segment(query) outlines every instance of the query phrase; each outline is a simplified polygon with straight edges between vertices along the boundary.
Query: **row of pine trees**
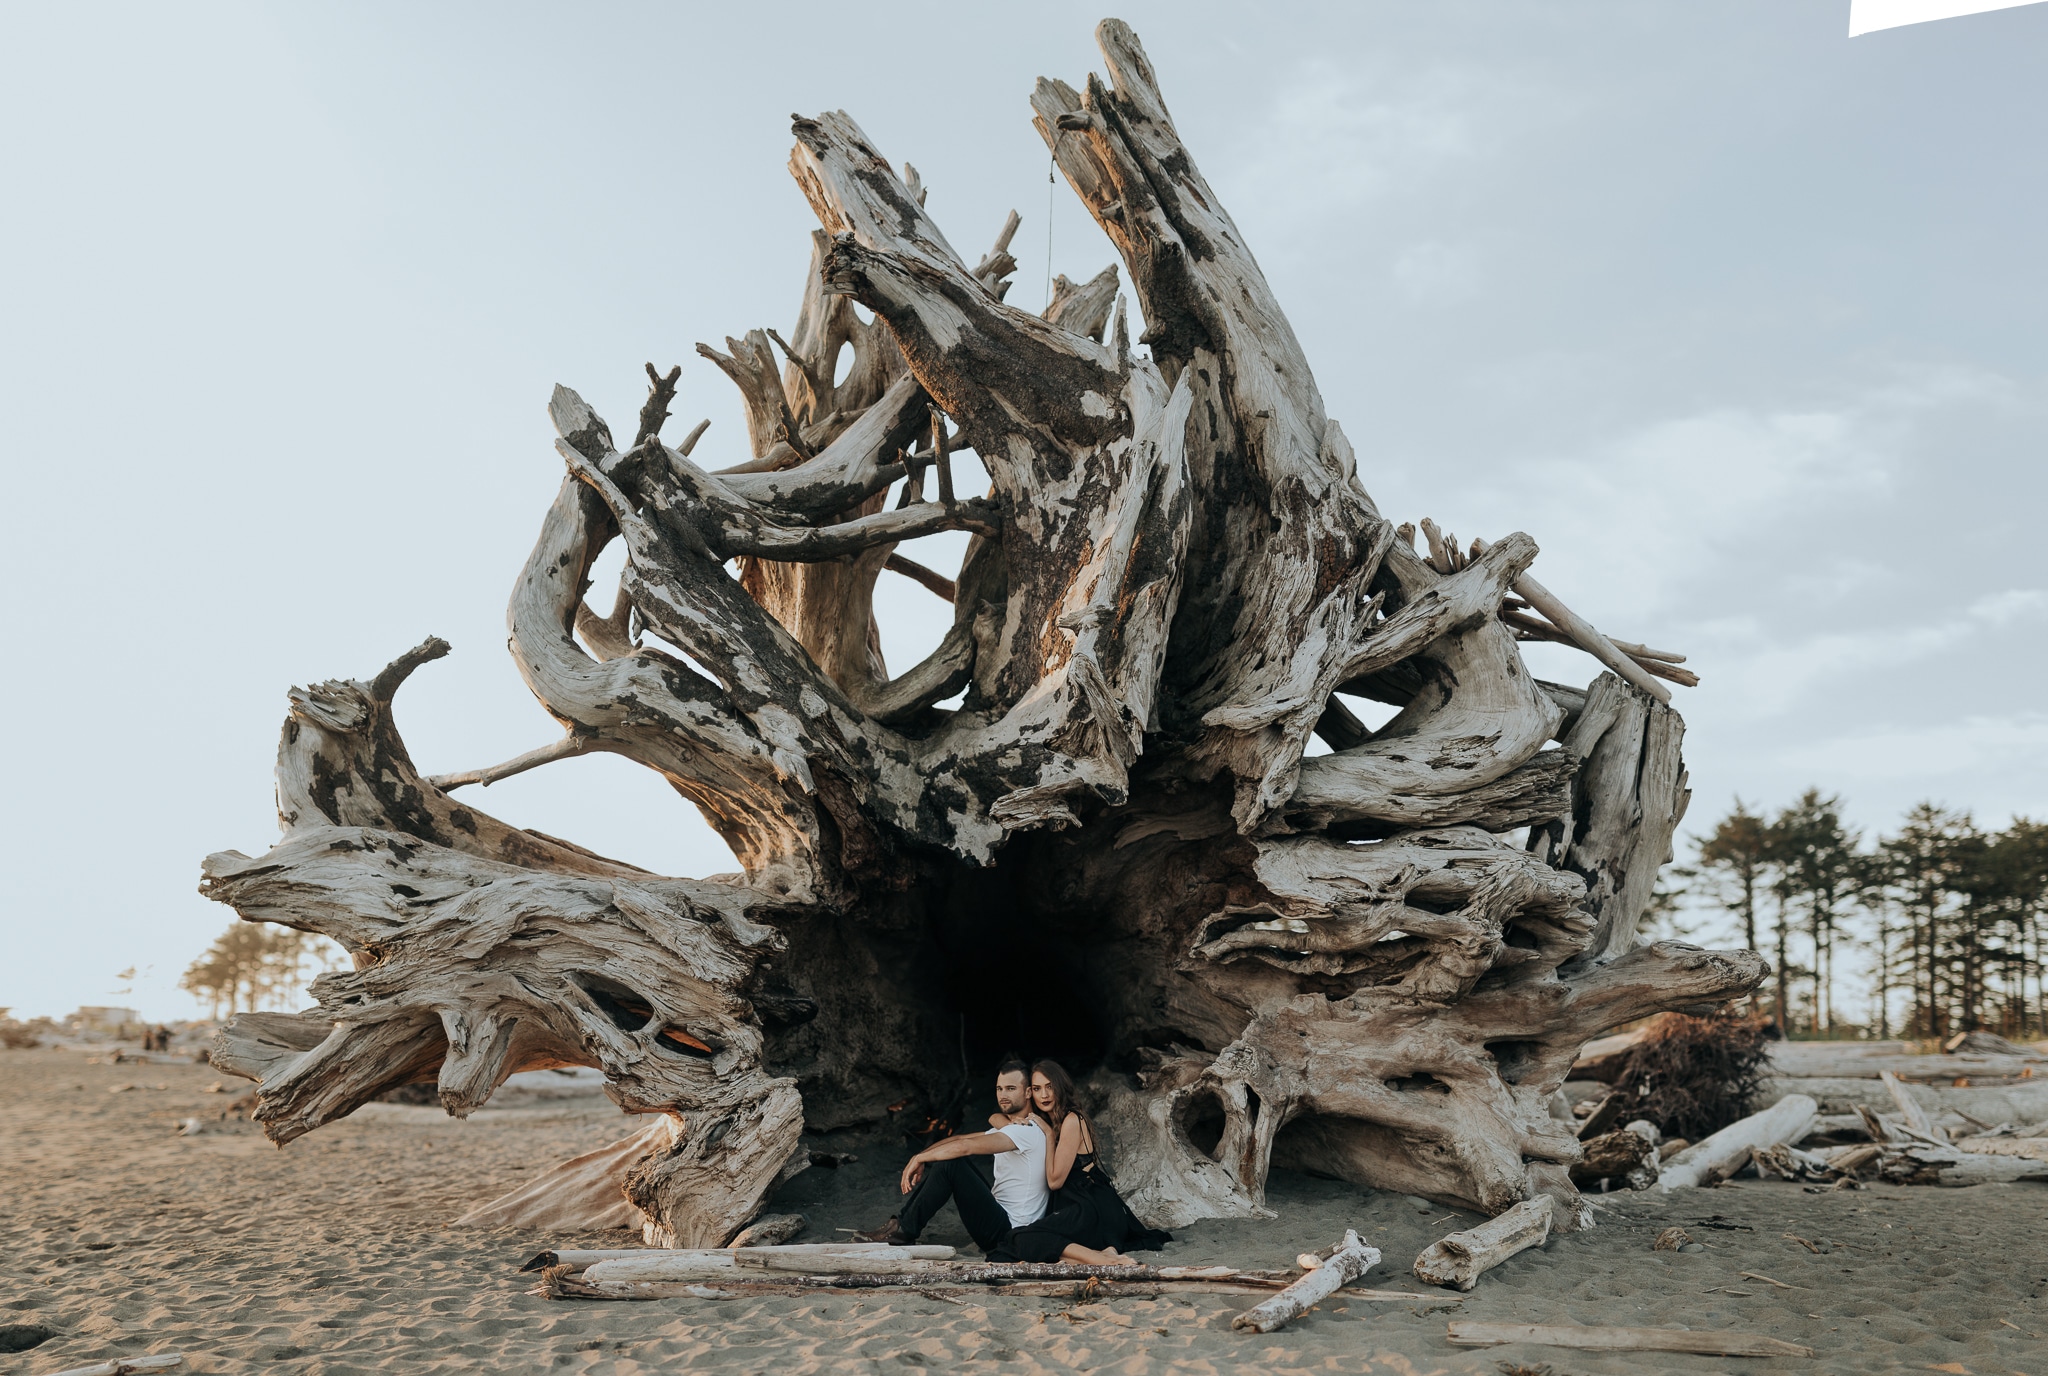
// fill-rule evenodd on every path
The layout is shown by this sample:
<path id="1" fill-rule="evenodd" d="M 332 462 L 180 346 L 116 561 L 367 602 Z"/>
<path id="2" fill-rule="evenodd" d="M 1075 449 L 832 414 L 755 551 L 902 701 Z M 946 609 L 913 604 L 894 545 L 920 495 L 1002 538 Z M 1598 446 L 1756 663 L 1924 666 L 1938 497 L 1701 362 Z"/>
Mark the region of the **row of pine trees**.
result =
<path id="1" fill-rule="evenodd" d="M 1696 837 L 1696 862 L 1672 872 L 1677 881 L 1660 892 L 1664 922 L 1680 924 L 1701 906 L 1727 913 L 1737 929 L 1720 935 L 1765 953 L 1776 973 L 1762 1001 L 1787 1035 L 1939 1038 L 1982 1029 L 2016 1037 L 2048 1035 L 2048 824 L 2019 820 L 1999 832 L 1979 828 L 1968 815 L 1924 803 L 1914 808 L 1895 832 L 1868 839 L 1842 819 L 1840 799 L 1811 790 L 1772 817 L 1737 803 L 1706 836 Z M 333 944 L 287 928 L 237 922 L 186 972 L 181 984 L 220 1016 L 243 1008 L 294 1007 L 312 974 L 348 963 Z"/>
<path id="2" fill-rule="evenodd" d="M 347 963 L 339 948 L 325 939 L 282 926 L 235 921 L 185 972 L 179 986 L 210 1007 L 214 1020 L 238 1011 L 266 1008 L 292 1010 L 300 1004 L 299 994 L 312 977 L 327 969 L 344 968 Z"/>
<path id="3" fill-rule="evenodd" d="M 1775 975 L 1765 1000 L 1776 1024 L 1788 1035 L 1937 1038 L 1980 1029 L 2018 1038 L 2048 1034 L 2048 1000 L 2044 1000 L 2044 939 L 2048 939 L 2048 824 L 2021 819 L 1996 832 L 1975 825 L 1970 815 L 1923 802 L 1910 811 L 1896 830 L 1870 839 L 1843 820 L 1841 799 L 1812 789 L 1774 816 L 1752 811 L 1740 801 L 1697 844 L 1696 864 L 1674 871 L 1679 882 L 1664 895 L 1670 907 L 1707 905 L 1732 917 L 1745 944 L 1771 959 Z"/>

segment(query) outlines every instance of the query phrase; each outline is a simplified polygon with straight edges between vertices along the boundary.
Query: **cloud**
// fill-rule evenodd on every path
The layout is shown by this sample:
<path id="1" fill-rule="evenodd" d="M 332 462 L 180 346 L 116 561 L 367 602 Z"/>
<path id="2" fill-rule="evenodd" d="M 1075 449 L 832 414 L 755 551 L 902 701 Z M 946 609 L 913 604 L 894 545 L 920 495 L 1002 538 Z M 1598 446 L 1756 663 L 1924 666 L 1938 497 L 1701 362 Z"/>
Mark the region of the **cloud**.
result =
<path id="1" fill-rule="evenodd" d="M 1915 624 L 1772 639 L 1764 624 L 1753 618 L 1718 623 L 1720 635 L 1711 637 L 1707 655 L 1716 661 L 1730 720 L 1752 721 L 1785 713 L 1822 683 L 1901 671 L 1939 655 L 1954 655 L 1999 629 L 2048 620 L 2048 589 L 2009 589 L 1981 597 L 1954 616 Z"/>
<path id="2" fill-rule="evenodd" d="M 1979 599 L 1969 607 L 1968 616 L 1973 620 L 2000 627 L 2028 617 L 2039 617 L 2048 610 L 2048 590 L 2036 589 L 2011 589 Z"/>
<path id="3" fill-rule="evenodd" d="M 2009 714 L 1967 715 L 1946 721 L 1886 724 L 1822 738 L 1788 749 L 1782 757 L 1785 768 L 1829 781 L 1829 788 L 1909 783 L 1917 790 L 1947 794 L 1959 804 L 1976 804 L 1987 824 L 1998 825 L 1996 810 L 2048 818 L 2048 719 L 2048 711 L 2023 711 Z M 1987 786 L 2003 797 L 1987 796 Z"/>
<path id="4" fill-rule="evenodd" d="M 1390 275 L 1397 291 L 1410 302 L 1420 305 L 1437 306 L 1458 304 L 1474 297 L 1479 289 L 1478 255 L 1470 248 L 1431 241 L 1417 244 L 1399 254 L 1393 264 Z"/>
<path id="5" fill-rule="evenodd" d="M 1234 135 L 1207 159 L 1219 187 L 1262 257 L 1285 257 L 1301 248 L 1327 254 L 1335 225 L 1355 249 L 1358 231 L 1389 224 L 1392 205 L 1405 201 L 1428 209 L 1429 222 L 1441 224 L 1443 207 L 1434 199 L 1450 177 L 1465 190 L 1487 184 L 1474 165 L 1495 160 L 1554 126 L 1576 98 L 1532 84 L 1517 72 L 1468 64 L 1346 66 L 1311 58 L 1278 78 L 1264 102 L 1232 127 Z M 1413 249 L 1424 263 L 1435 248 L 1425 243 Z M 1374 258 L 1399 251 L 1390 244 L 1374 248 Z M 1372 217 L 1357 213 L 1370 205 Z"/>
<path id="6" fill-rule="evenodd" d="M 1724 405 L 1641 424 L 1576 452 L 1512 456 L 1491 466 L 1496 481 L 1451 494 L 1459 509 L 1431 511 L 1441 523 L 1492 536 L 1525 528 L 1545 547 L 1537 574 L 1570 604 L 1574 589 L 1595 589 L 1603 613 L 1634 622 L 1668 621 L 1688 608 L 1728 608 L 1731 595 L 1766 596 L 1777 605 L 1827 606 L 1886 587 L 1900 575 L 1896 552 L 1871 545 L 1868 531 L 1880 518 L 1893 519 L 1908 488 L 1947 457 L 1930 453 L 1929 436 L 1952 427 L 1960 408 L 2001 408 L 2013 390 L 2001 376 L 1943 365 L 1897 371 L 1816 405 L 1770 409 Z"/>
<path id="7" fill-rule="evenodd" d="M 1442 168 L 1472 158 L 1484 145 L 1479 114 L 1488 88 L 1478 73 L 1442 68 L 1396 76 L 1348 72 L 1326 61 L 1310 61 L 1284 83 L 1239 155 L 1254 179 L 1285 188 L 1297 209 L 1318 210 L 1359 203 Z"/>

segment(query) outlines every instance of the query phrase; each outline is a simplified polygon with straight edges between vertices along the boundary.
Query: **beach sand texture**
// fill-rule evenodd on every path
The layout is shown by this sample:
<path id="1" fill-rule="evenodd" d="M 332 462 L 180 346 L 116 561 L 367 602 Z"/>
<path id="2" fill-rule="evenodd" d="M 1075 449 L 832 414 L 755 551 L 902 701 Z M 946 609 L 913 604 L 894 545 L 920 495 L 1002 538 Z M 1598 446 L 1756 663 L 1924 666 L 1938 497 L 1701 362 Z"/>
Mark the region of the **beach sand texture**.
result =
<path id="1" fill-rule="evenodd" d="M 909 1293 L 634 1303 L 543 1301 L 515 1268 L 544 1245 L 630 1246 L 625 1234 L 548 1235 L 455 1230 L 455 1217 L 551 1163 L 621 1136 L 632 1124 L 601 1098 L 516 1096 L 462 1123 L 430 1110 L 377 1105 L 279 1151 L 248 1122 L 184 1138 L 180 1119 L 211 1119 L 248 1087 L 194 1064 L 92 1064 L 78 1051 L 0 1051 L 0 1157 L 9 1167 L 0 1241 L 15 1276 L 0 1304 L 0 1325 L 45 1325 L 58 1335 L 29 1351 L 0 1356 L 0 1372 L 50 1373 L 125 1354 L 182 1351 L 193 1373 L 382 1372 L 905 1372 L 924 1368 L 1012 1372 L 1500 1373 L 1506 1364 L 1570 1374 L 1723 1371 L 2048 1373 L 2048 1183 L 1805 1194 L 1795 1185 L 1747 1182 L 1717 1190 L 1599 1196 L 1599 1228 L 1509 1260 L 1456 1305 L 1416 1282 L 1407 1268 L 1431 1239 L 1477 1218 L 1345 1185 L 1276 1171 L 1270 1221 L 1208 1222 L 1181 1231 L 1164 1261 L 1278 1267 L 1354 1227 L 1387 1258 L 1362 1284 L 1418 1291 L 1414 1303 L 1336 1299 L 1277 1334 L 1233 1333 L 1230 1318 L 1253 1301 L 1210 1295 L 1085 1303 L 1016 1299 L 943 1301 Z M 1445 1341 L 1447 1319 L 1727 1329 L 1774 1336 L 1816 1348 L 1811 1361 L 1582 1352 L 1526 1345 L 1462 1350 Z M 887 1217 L 904 1151 L 880 1144 L 837 1172 L 814 1168 L 786 1184 L 778 1203 L 810 1215 L 810 1241 Z M 1703 1253 L 1652 1252 L 1651 1238 L 1676 1223 L 1707 1245 Z M 951 1209 L 926 1240 L 966 1244 Z"/>

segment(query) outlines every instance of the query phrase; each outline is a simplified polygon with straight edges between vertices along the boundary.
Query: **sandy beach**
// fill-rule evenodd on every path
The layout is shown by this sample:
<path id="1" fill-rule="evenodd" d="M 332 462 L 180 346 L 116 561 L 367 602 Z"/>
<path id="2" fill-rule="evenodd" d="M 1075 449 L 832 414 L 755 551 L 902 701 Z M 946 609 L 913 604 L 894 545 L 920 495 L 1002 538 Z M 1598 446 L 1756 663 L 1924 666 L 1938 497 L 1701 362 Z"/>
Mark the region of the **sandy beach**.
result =
<path id="1" fill-rule="evenodd" d="M 513 1093 L 465 1123 L 427 1109 L 378 1104 L 279 1151 L 250 1123 L 217 1118 L 248 1087 L 195 1063 L 95 1063 L 83 1052 L 43 1049 L 0 1053 L 6 1103 L 0 1146 L 11 1171 L 0 1241 L 17 1271 L 0 1322 L 56 1331 L 32 1350 L 0 1356 L 0 1371 L 48 1374 L 115 1356 L 181 1351 L 193 1372 L 659 1371 L 890 1372 L 921 1368 L 1014 1372 L 1289 1372 L 1496 1373 L 1513 1366 L 1564 1372 L 2048 1372 L 2048 1183 L 1804 1193 L 1797 1185 L 1745 1181 L 1710 1191 L 1597 1195 L 1599 1227 L 1508 1261 L 1463 1299 L 1419 1285 L 1407 1269 L 1422 1246 L 1476 1217 L 1330 1181 L 1274 1172 L 1271 1221 L 1206 1222 L 1180 1232 L 1165 1261 L 1277 1267 L 1355 1227 L 1386 1255 L 1363 1285 L 1416 1291 L 1412 1303 L 1339 1299 L 1272 1336 L 1234 1334 L 1229 1319 L 1249 1302 L 1212 1295 L 1088 1303 L 1015 1299 L 951 1303 L 914 1294 L 629 1303 L 550 1301 L 533 1296 L 518 1264 L 546 1245 L 629 1246 L 626 1234 L 546 1235 L 454 1229 L 455 1217 L 555 1161 L 623 1135 L 630 1124 L 603 1098 Z M 1815 1347 L 1811 1361 L 1598 1353 L 1532 1346 L 1461 1350 L 1445 1340 L 1447 1319 L 1676 1327 L 1766 1334 Z M 904 1147 L 865 1144 L 856 1165 L 806 1171 L 784 1186 L 777 1205 L 807 1214 L 813 1241 L 887 1216 Z M 1706 1244 L 1703 1253 L 1652 1252 L 1651 1238 L 1676 1223 Z M 950 1209 L 926 1239 L 967 1245 Z M 212 1120 L 198 1136 L 177 1135 L 182 1119 Z"/>

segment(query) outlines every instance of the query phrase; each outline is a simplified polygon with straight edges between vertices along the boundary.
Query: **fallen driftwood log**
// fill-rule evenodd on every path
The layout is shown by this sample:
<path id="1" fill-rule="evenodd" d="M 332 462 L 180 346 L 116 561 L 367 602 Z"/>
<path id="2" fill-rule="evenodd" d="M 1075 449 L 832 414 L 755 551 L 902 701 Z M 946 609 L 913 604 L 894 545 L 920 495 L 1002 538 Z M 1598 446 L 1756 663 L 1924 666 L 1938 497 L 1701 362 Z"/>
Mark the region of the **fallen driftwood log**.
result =
<path id="1" fill-rule="evenodd" d="M 1785 1144 L 1753 1150 L 1747 1161 L 1760 1178 L 1819 1182 L 1843 1187 L 1847 1182 L 1875 1179 L 1887 1184 L 1964 1186 L 2048 1177 L 2048 1143 L 2030 1143 L 2013 1139 L 1968 1140 L 1954 1146 L 1915 1140 L 1907 1138 L 1805 1151 Z"/>
<path id="2" fill-rule="evenodd" d="M 579 1276 L 560 1266 L 546 1269 L 537 1293 L 553 1298 L 644 1300 L 667 1298 L 722 1298 L 725 1294 L 807 1293 L 820 1289 L 876 1289 L 880 1288 L 996 1290 L 1021 1294 L 1020 1284 L 1041 1283 L 1052 1287 L 1044 1293 L 1067 1294 L 1076 1285 L 1120 1285 L 1126 1293 L 1139 1289 L 1233 1286 L 1241 1293 L 1269 1292 L 1288 1283 L 1277 1276 L 1222 1266 L 1202 1267 L 1096 1266 L 1077 1264 L 980 1263 L 951 1265 L 915 1261 L 891 1270 L 805 1272 L 729 1269 L 705 1272 L 711 1279 L 679 1274 L 667 1279 L 620 1279 L 603 1276 L 595 1268 Z"/>
<path id="3" fill-rule="evenodd" d="M 1582 1048 L 1569 1073 L 1573 1080 L 1596 1080 L 1611 1084 L 1619 1075 L 1632 1051 L 1648 1037 L 1647 1028 L 1637 1028 L 1590 1041 Z"/>
<path id="4" fill-rule="evenodd" d="M 1671 1329 L 1498 1323 L 1453 1320 L 1448 1326 L 1449 1341 L 1459 1346 L 1493 1346 L 1521 1342 L 1597 1351 L 1652 1351 L 1740 1357 L 1813 1356 L 1813 1349 L 1767 1336 Z"/>
<path id="5" fill-rule="evenodd" d="M 1584 1157 L 1570 1167 L 1570 1178 L 1575 1185 L 1590 1186 L 1606 1179 L 1623 1179 L 1630 1189 L 1645 1189 L 1656 1183 L 1658 1154 L 1656 1128 L 1646 1121 L 1639 1121 L 1621 1129 L 1584 1139 Z"/>
<path id="6" fill-rule="evenodd" d="M 520 1266 L 521 1272 L 534 1272 L 558 1266 L 574 1274 L 602 1263 L 621 1261 L 653 1263 L 702 1260 L 730 1271 L 736 1263 L 718 1260 L 735 1258 L 742 1249 L 750 1254 L 770 1251 L 793 1255 L 833 1255 L 883 1253 L 923 1260 L 951 1260 L 958 1255 L 951 1246 L 923 1245 L 909 1248 L 893 1247 L 885 1243 L 836 1242 L 816 1244 L 787 1244 L 774 1247 L 695 1249 L 657 1249 L 642 1247 L 627 1249 L 558 1249 L 540 1252 Z"/>
<path id="7" fill-rule="evenodd" d="M 1776 1178 L 1790 1181 L 1811 1180 L 1831 1180 L 1844 1173 L 1838 1170 L 1832 1158 L 1781 1143 L 1769 1147 L 1759 1148 L 1751 1152 L 1750 1163 L 1760 1178 Z"/>
<path id="8" fill-rule="evenodd" d="M 1154 1282 L 1216 1281 L 1261 1282 L 1268 1285 L 1285 1284 L 1265 1275 L 1226 1266 L 1199 1267 L 1130 1265 L 1122 1266 L 1100 1266 L 1071 1263 L 980 1263 L 949 1266 L 934 1264 L 925 1270 L 850 1272 L 811 1275 L 796 1283 L 823 1288 L 885 1288 L 896 1285 L 920 1286 L 935 1283 L 983 1284 L 1034 1280 L 1057 1281 L 1135 1281 Z"/>
<path id="9" fill-rule="evenodd" d="M 2033 1158 L 1986 1153 L 1964 1152 L 1952 1147 L 1912 1144 L 1887 1150 L 1878 1177 L 1891 1184 L 1962 1186 L 2010 1182 L 2023 1179 L 2048 1178 L 2048 1166 Z"/>
<path id="10" fill-rule="evenodd" d="M 1356 1279 L 1381 1261 L 1381 1251 L 1362 1242 L 1355 1231 L 1347 1230 L 1343 1243 L 1331 1257 L 1318 1260 L 1318 1265 L 1273 1297 L 1237 1316 L 1232 1323 L 1233 1329 L 1271 1332 L 1309 1310 L 1352 1280 Z"/>
<path id="11" fill-rule="evenodd" d="M 141 1373 L 167 1370 L 183 1365 L 183 1354 L 167 1353 L 152 1355 L 114 1359 L 84 1367 L 69 1369 L 54 1376 L 127 1376 L 131 1373 Z"/>
<path id="12" fill-rule="evenodd" d="M 2048 1047 L 2020 1048 L 2000 1051 L 1986 1045 L 1943 1054 L 1922 1054 L 1905 1042 L 1869 1043 L 1778 1043 L 1773 1047 L 1772 1060 L 1777 1076 L 1876 1079 L 1881 1070 L 1891 1069 L 1904 1081 L 1935 1086 L 1950 1085 L 1956 1078 L 2030 1078 L 2048 1074 Z"/>
<path id="13" fill-rule="evenodd" d="M 1981 1030 L 1954 1034 L 1943 1045 L 1944 1050 L 1951 1053 L 1961 1051 L 2034 1057 L 2041 1055 L 2039 1049 Z"/>
<path id="14" fill-rule="evenodd" d="M 1878 1077 L 1898 1107 L 1904 1124 L 1912 1133 L 1935 1143 L 1946 1143 L 1948 1138 L 1937 1129 L 1922 1106 L 1911 1096 L 1898 1076 L 1890 1070 L 1881 1070 Z"/>
<path id="15" fill-rule="evenodd" d="M 635 1256 L 602 1260 L 585 1268 L 586 1279 L 612 1282 L 721 1280 L 748 1271 L 772 1271 L 796 1274 L 885 1274 L 921 1271 L 953 1261 L 958 1254 L 949 1246 L 927 1245 L 903 1247 L 880 1244 L 821 1245 L 663 1251 L 647 1250 Z"/>
<path id="16" fill-rule="evenodd" d="M 1958 1150 L 1969 1154 L 1992 1155 L 2029 1159 L 2048 1164 L 2048 1137 L 2031 1137 L 2011 1136 L 1981 1137 L 1964 1138 L 1955 1143 Z"/>
<path id="17" fill-rule="evenodd" d="M 581 1232 L 629 1228 L 644 1232 L 648 1220 L 621 1191 L 627 1171 L 648 1153 L 673 1147 L 677 1139 L 678 1119 L 662 1113 L 621 1139 L 551 1167 L 512 1190 L 475 1207 L 456 1221 L 458 1227 L 527 1228 L 558 1232 Z"/>
<path id="18" fill-rule="evenodd" d="M 1866 1143 L 1837 1149 L 1826 1156 L 1828 1167 L 1841 1177 L 1855 1177 L 1881 1159 L 1884 1153 L 1882 1146 L 1875 1143 Z"/>
<path id="19" fill-rule="evenodd" d="M 961 1296 L 1065 1299 L 1078 1300 L 1123 1298 L 1156 1299 L 1165 1293 L 1184 1294 L 1255 1295 L 1270 1294 L 1280 1282 L 1248 1280 L 1107 1281 L 1096 1278 L 1074 1281 L 1023 1281 L 970 1284 L 955 1282 L 906 1284 L 900 1289 L 929 1297 L 950 1298 Z M 669 1299 L 735 1300 L 748 1298 L 816 1296 L 822 1287 L 787 1279 L 722 1281 L 714 1283 L 592 1283 L 573 1275 L 547 1280 L 530 1293 L 546 1298 L 621 1301 L 647 1301 Z M 1393 1292 L 1359 1292 L 1358 1299 L 1424 1299 L 1430 1297 Z"/>
<path id="20" fill-rule="evenodd" d="M 802 1233 L 808 1221 L 803 1214 L 774 1214 L 758 1218 L 734 1236 L 728 1244 L 731 1248 L 764 1247 L 785 1244 Z"/>
<path id="21" fill-rule="evenodd" d="M 1479 1227 L 1447 1235 L 1416 1257 L 1414 1274 L 1426 1283 L 1470 1291 L 1480 1274 L 1524 1250 L 1540 1245 L 1547 1239 L 1553 1222 L 1553 1204 L 1549 1196 L 1538 1196 L 1514 1206 Z"/>
<path id="22" fill-rule="evenodd" d="M 535 1272 L 554 1267 L 560 1267 L 571 1273 L 580 1272 L 600 1261 L 612 1259 L 639 1256 L 649 1249 L 641 1247 L 628 1249 L 557 1249 L 542 1251 L 526 1261 L 519 1269 L 522 1273 Z"/>
<path id="23" fill-rule="evenodd" d="M 1741 1167 L 1755 1150 L 1797 1141 L 1805 1134 L 1817 1113 L 1818 1105 L 1810 1096 L 1789 1094 L 1774 1105 L 1737 1122 L 1684 1150 L 1661 1170 L 1657 1184 L 1661 1190 L 1696 1186 L 1725 1179 Z"/>
<path id="24" fill-rule="evenodd" d="M 1615 1129 L 1632 1105 L 1634 1095 L 1608 1094 L 1597 1103 L 1590 1114 L 1579 1124 L 1576 1136 L 1582 1141 L 1590 1141 Z"/>

